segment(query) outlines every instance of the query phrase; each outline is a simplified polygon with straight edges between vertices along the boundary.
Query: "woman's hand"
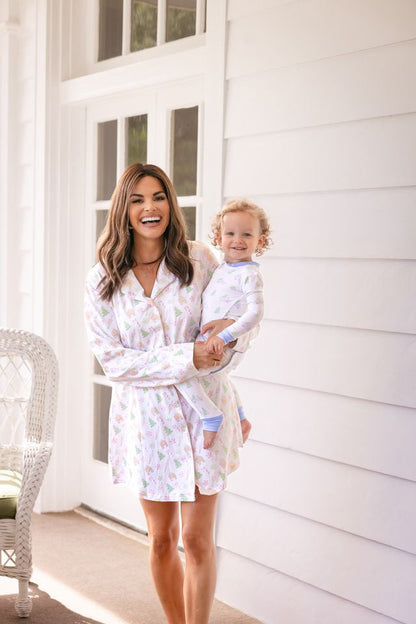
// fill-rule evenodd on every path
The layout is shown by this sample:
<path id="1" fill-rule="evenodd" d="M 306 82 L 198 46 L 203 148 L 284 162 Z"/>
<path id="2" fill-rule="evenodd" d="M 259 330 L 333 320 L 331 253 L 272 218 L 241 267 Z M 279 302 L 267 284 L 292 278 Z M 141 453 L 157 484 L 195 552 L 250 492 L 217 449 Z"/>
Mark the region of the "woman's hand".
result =
<path id="1" fill-rule="evenodd" d="M 202 327 L 201 331 L 202 335 L 209 331 L 210 331 L 211 335 L 216 335 L 231 325 L 235 322 L 235 320 L 229 319 L 216 319 L 218 320 L 213 320 L 207 323 Z"/>
<path id="2" fill-rule="evenodd" d="M 196 369 L 209 368 L 213 366 L 219 366 L 222 359 L 222 355 L 214 353 L 209 353 L 206 346 L 205 342 L 199 341 L 194 343 L 193 360 L 194 365 Z"/>

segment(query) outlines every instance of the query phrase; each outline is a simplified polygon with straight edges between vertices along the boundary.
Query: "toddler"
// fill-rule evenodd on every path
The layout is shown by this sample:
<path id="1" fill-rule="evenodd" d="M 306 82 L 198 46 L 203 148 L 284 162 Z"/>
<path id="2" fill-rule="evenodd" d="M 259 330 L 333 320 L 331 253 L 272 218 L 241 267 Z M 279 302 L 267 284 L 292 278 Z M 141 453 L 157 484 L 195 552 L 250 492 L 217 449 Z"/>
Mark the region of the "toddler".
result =
<path id="1" fill-rule="evenodd" d="M 263 284 L 258 264 L 251 259 L 254 254 L 261 255 L 271 244 L 269 223 L 265 212 L 253 203 L 243 199 L 228 201 L 223 208 L 216 216 L 212 227 L 213 237 L 213 245 L 220 247 L 224 255 L 223 261 L 215 271 L 203 294 L 202 333 L 198 338 L 206 341 L 208 350 L 220 355 L 224 354 L 220 368 L 201 371 L 203 375 L 211 374 L 227 366 L 233 368 L 241 361 L 242 355 L 224 347 L 256 327 L 263 317 Z M 223 418 L 218 408 L 205 392 L 198 378 L 193 378 L 176 386 L 187 401 L 200 415 L 203 421 L 204 448 L 208 448 L 212 445 Z M 241 424 L 243 443 L 247 438 L 252 426 L 246 418 L 236 390 L 233 386 Z"/>

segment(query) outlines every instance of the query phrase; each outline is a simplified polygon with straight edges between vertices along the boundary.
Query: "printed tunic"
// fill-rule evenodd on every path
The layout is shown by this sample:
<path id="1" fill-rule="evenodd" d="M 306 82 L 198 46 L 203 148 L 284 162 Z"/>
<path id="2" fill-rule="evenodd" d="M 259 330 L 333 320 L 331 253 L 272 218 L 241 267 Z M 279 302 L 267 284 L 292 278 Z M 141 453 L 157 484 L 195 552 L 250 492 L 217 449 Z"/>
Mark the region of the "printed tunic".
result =
<path id="1" fill-rule="evenodd" d="M 195 376 L 198 372 L 193 363 L 193 342 L 199 333 L 202 294 L 217 264 L 213 254 L 202 243 L 191 243 L 191 256 L 196 271 L 191 286 L 181 287 L 179 281 L 161 262 L 150 298 L 145 296 L 142 287 L 131 270 L 127 273 L 120 288 L 108 303 L 99 297 L 99 283 L 105 272 L 99 263 L 90 270 L 86 280 L 85 319 L 90 346 L 106 375 L 113 382 L 109 424 L 109 459 L 114 483 L 123 483 L 134 489 L 141 498 L 158 501 L 192 501 L 195 497 L 195 485 L 204 494 L 213 494 L 225 488 L 227 475 L 239 466 L 238 448 L 242 441 L 237 407 L 232 386 L 225 371 L 202 380 L 205 390 L 224 415 L 224 421 L 211 449 L 203 449 L 202 423 L 198 415 L 177 392 L 175 385 Z"/>

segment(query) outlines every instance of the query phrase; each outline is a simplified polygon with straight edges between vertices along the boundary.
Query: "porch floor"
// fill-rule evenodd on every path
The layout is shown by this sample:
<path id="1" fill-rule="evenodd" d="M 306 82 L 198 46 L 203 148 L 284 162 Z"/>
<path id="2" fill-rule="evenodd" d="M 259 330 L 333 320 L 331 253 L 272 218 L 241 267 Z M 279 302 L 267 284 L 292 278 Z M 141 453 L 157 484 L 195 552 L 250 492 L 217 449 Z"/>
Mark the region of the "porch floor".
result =
<path id="1" fill-rule="evenodd" d="M 18 622 L 27 622 L 33 624 L 165 624 L 165 620 L 150 579 L 148 567 L 148 552 L 147 539 L 128 529 L 117 528 L 114 523 L 99 523 L 84 514 L 74 512 L 34 515 L 32 524 L 34 569 L 31 584 L 31 592 L 33 607 L 30 618 L 21 620 L 15 614 L 14 605 L 17 589 L 17 581 L 0 577 L 0 611 L 2 624 L 14 624 Z M 235 610 L 219 601 L 215 601 L 210 622 L 214 624 L 256 624 L 258 621 Z"/>

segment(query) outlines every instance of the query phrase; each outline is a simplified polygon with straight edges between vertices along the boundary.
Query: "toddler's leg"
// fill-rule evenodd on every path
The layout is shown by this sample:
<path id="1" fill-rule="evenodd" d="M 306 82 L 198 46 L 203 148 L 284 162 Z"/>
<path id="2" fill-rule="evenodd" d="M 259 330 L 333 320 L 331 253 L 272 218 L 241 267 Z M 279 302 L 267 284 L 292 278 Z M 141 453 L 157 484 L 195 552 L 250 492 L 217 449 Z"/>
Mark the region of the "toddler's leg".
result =
<path id="1" fill-rule="evenodd" d="M 199 379 L 194 378 L 176 385 L 177 390 L 179 391 L 188 403 L 199 415 L 203 422 L 204 449 L 210 448 L 215 440 L 216 434 L 220 427 L 223 419 L 223 415 L 215 404 L 208 396 L 205 392 Z"/>

